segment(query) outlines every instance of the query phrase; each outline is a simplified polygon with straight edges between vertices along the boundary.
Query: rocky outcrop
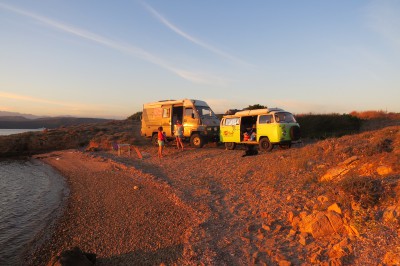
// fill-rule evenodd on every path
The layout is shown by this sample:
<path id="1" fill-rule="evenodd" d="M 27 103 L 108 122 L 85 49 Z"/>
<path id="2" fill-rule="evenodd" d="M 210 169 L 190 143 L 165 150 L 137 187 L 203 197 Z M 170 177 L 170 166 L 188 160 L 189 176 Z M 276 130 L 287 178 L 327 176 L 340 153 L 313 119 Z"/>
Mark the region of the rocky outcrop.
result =
<path id="1" fill-rule="evenodd" d="M 322 182 L 325 181 L 338 180 L 355 167 L 359 159 L 357 156 L 352 156 L 352 157 L 339 164 L 338 166 L 330 169 L 318 180 Z"/>

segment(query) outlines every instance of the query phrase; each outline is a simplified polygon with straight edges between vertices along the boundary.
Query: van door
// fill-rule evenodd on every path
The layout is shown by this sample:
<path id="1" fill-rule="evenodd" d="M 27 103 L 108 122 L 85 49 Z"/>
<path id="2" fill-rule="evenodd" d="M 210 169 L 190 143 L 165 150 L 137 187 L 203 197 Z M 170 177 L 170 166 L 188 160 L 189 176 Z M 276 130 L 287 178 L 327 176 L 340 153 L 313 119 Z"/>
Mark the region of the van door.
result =
<path id="1" fill-rule="evenodd" d="M 238 117 L 234 117 L 232 118 L 225 118 L 221 121 L 220 130 L 220 138 L 221 142 L 228 142 L 239 143 L 240 141 L 240 118 Z"/>
<path id="2" fill-rule="evenodd" d="M 257 140 L 258 142 L 261 137 L 268 137 L 268 139 L 272 142 L 276 141 L 277 136 L 276 135 L 276 125 L 274 122 L 273 117 L 270 113 L 266 115 L 260 115 L 258 120 L 257 131 Z"/>
<path id="3" fill-rule="evenodd" d="M 163 128 L 163 130 L 168 138 L 172 136 L 172 128 L 173 126 L 171 121 L 172 117 L 172 105 L 163 105 L 162 108 L 162 112 L 161 125 Z"/>

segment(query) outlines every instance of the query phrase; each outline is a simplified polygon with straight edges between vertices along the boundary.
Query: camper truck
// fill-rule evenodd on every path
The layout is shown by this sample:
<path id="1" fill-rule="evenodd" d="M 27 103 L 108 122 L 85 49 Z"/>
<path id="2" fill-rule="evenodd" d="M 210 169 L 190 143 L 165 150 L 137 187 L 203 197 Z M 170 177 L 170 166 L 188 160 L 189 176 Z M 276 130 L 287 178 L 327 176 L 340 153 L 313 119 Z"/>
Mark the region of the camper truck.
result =
<path id="1" fill-rule="evenodd" d="M 271 151 L 275 145 L 284 148 L 290 148 L 293 143 L 299 142 L 300 138 L 300 127 L 291 113 L 279 108 L 265 108 L 261 109 L 240 111 L 232 115 L 227 115 L 223 116 L 220 126 L 220 141 L 225 144 L 225 147 L 230 150 L 234 150 L 237 144 L 241 144 L 245 145 L 249 148 L 254 148 L 258 145 L 261 151 Z"/>
<path id="2" fill-rule="evenodd" d="M 181 100 L 166 100 L 144 104 L 141 122 L 141 135 L 150 138 L 154 144 L 157 144 L 157 136 L 158 128 L 162 126 L 167 138 L 173 138 L 177 120 L 181 121 L 184 128 L 184 137 L 190 140 L 190 145 L 199 148 L 209 141 L 219 141 L 219 127 L 220 121 L 205 101 L 190 99 L 183 99 Z"/>

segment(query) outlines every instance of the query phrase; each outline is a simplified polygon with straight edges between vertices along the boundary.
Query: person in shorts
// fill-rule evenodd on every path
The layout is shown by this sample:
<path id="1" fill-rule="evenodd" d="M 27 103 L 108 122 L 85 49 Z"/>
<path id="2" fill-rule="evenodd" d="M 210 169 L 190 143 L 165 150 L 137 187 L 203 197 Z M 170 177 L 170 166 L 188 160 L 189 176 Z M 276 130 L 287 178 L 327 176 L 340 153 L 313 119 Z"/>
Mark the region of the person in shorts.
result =
<path id="1" fill-rule="evenodd" d="M 183 138 L 184 130 L 183 126 L 180 121 L 181 120 L 177 120 L 176 123 L 176 127 L 175 134 L 178 151 L 180 148 L 183 152 L 184 148 L 183 143 Z"/>

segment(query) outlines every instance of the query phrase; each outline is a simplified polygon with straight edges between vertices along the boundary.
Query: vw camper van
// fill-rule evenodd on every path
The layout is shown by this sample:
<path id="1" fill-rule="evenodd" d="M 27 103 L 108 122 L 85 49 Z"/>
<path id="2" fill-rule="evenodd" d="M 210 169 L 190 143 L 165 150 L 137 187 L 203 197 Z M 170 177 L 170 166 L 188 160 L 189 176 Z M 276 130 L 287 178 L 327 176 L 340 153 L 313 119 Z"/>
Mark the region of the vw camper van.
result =
<path id="1" fill-rule="evenodd" d="M 259 146 L 260 150 L 266 151 L 270 151 L 277 145 L 283 148 L 290 148 L 292 144 L 300 140 L 300 127 L 291 113 L 279 108 L 267 108 L 261 109 L 239 111 L 232 115 L 224 115 L 220 124 L 220 141 L 225 144 L 226 148 L 231 150 L 235 148 L 237 144 L 254 145 L 249 147 Z"/>

